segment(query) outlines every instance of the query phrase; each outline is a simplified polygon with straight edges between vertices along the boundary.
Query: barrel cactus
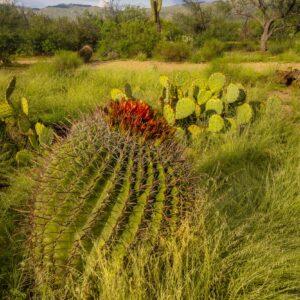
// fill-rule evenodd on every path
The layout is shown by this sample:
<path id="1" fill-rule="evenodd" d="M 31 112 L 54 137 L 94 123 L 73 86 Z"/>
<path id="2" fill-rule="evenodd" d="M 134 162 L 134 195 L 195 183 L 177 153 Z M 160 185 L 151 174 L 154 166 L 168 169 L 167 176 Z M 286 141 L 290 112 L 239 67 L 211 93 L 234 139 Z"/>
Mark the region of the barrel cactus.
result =
<path id="1" fill-rule="evenodd" d="M 36 189 L 33 194 L 31 245 L 29 255 L 37 285 L 49 284 L 57 287 L 75 271 L 80 273 L 85 272 L 87 263 L 93 269 L 97 267 L 97 260 L 93 259 L 96 253 L 103 252 L 110 262 L 120 262 L 127 255 L 129 250 L 140 242 L 154 245 L 159 234 L 164 234 L 173 230 L 190 203 L 192 182 L 189 165 L 185 159 L 183 148 L 162 132 L 155 122 L 163 122 L 143 103 L 138 101 L 136 105 L 129 100 L 124 100 L 110 105 L 104 110 L 99 110 L 74 124 L 67 138 L 56 143 L 47 156 L 42 159 Z M 169 132 L 166 126 L 165 132 Z"/>
<path id="2" fill-rule="evenodd" d="M 15 147 L 4 138 L 3 132 L 1 132 L 1 125 L 0 127 L 0 191 L 3 187 L 4 188 L 9 186 L 9 177 L 13 170 L 14 160 L 14 156 L 16 152 L 16 151 Z"/>
<path id="3" fill-rule="evenodd" d="M 85 63 L 88 63 L 91 59 L 93 54 L 93 50 L 91 46 L 87 45 L 84 46 L 80 49 L 78 53 L 81 58 L 82 58 Z"/>

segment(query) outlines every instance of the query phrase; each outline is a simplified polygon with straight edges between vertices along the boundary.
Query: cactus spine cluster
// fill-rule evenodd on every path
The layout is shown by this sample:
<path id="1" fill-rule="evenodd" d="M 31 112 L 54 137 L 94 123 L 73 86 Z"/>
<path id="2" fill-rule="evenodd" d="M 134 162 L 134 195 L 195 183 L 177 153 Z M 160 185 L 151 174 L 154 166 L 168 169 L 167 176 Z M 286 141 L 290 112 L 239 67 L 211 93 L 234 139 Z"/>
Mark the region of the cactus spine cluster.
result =
<path id="1" fill-rule="evenodd" d="M 112 261 L 121 260 L 138 241 L 141 236 L 151 244 L 154 242 L 159 232 L 165 232 L 176 225 L 182 212 L 186 209 L 189 187 L 192 181 L 189 175 L 190 169 L 184 159 L 183 149 L 170 139 L 160 140 L 146 140 L 140 135 L 133 135 L 111 127 L 106 120 L 106 115 L 100 110 L 94 114 L 73 125 L 70 134 L 65 140 L 54 145 L 50 154 L 43 159 L 38 180 L 38 189 L 34 193 L 34 201 L 32 215 L 32 247 L 30 251 L 32 265 L 37 283 L 60 284 L 68 274 L 75 270 L 85 271 L 85 265 L 91 262 L 95 253 L 101 251 Z"/>
<path id="2" fill-rule="evenodd" d="M 213 133 L 220 133 L 229 130 L 233 131 L 250 122 L 253 116 L 253 110 L 250 104 L 246 102 L 246 93 L 241 85 L 231 83 L 225 88 L 226 79 L 224 75 L 220 73 L 215 73 L 210 76 L 208 80 L 195 80 L 192 84 L 188 81 L 177 78 L 177 84 L 170 81 L 167 76 L 160 76 L 160 82 L 163 87 L 162 95 L 160 98 L 163 114 L 168 123 L 173 126 L 177 126 L 178 130 L 185 129 L 193 138 L 206 131 Z"/>

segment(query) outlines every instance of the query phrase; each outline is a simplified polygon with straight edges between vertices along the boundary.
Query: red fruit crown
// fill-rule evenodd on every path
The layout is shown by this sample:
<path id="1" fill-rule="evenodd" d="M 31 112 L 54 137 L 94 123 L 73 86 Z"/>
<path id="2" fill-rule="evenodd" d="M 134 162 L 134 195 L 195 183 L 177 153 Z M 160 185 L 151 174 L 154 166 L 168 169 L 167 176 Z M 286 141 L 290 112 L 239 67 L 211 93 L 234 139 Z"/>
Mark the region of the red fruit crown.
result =
<path id="1" fill-rule="evenodd" d="M 155 139 L 159 138 L 166 137 L 171 134 L 173 130 L 168 124 L 165 119 L 159 116 L 156 111 L 151 108 L 148 104 L 140 100 L 122 99 L 118 101 L 111 101 L 108 105 L 105 110 L 109 118 L 109 120 L 112 126 L 117 126 L 122 129 L 130 132 L 133 134 L 140 134 L 148 139 Z"/>

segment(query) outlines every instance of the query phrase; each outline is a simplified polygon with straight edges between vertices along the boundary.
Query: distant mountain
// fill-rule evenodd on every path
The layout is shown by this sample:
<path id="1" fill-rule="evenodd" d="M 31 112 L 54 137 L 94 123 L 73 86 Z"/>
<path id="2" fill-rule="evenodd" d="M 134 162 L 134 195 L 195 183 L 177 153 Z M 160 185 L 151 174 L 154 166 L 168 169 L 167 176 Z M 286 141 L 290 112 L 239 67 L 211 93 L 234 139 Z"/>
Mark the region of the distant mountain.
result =
<path id="1" fill-rule="evenodd" d="M 38 13 L 46 15 L 52 18 L 67 17 L 73 19 L 81 15 L 85 12 L 88 12 L 92 14 L 102 14 L 103 12 L 103 8 L 96 6 L 77 4 L 60 4 L 58 5 L 45 7 L 38 10 Z"/>
<path id="2" fill-rule="evenodd" d="M 57 4 L 59 5 L 49 6 L 36 10 L 38 13 L 46 15 L 53 18 L 63 17 L 67 17 L 73 19 L 81 15 L 86 12 L 93 14 L 98 14 L 102 15 L 104 12 L 104 8 L 96 6 L 80 4 Z M 172 18 L 175 14 L 182 13 L 187 14 L 189 13 L 186 7 L 182 4 L 175 4 L 177 5 L 166 6 L 162 8 L 161 15 L 162 18 L 168 19 Z M 176 2 L 182 3 L 182 0 L 176 0 Z M 204 2 L 212 2 L 212 0 L 207 0 Z M 147 10 L 150 15 L 150 10 L 148 7 Z"/>
<path id="3" fill-rule="evenodd" d="M 48 8 L 57 8 L 68 9 L 76 7 L 87 8 L 93 7 L 92 5 L 80 4 L 67 4 L 61 3 L 63 4 L 54 5 L 45 7 Z"/>

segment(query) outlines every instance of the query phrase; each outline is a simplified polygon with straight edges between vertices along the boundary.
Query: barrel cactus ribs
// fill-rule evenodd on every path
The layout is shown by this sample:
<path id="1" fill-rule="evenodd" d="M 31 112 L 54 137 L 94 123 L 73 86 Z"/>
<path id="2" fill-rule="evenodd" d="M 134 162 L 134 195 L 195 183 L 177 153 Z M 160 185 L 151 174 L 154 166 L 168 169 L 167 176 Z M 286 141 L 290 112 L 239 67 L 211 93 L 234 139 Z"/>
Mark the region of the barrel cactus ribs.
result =
<path id="1" fill-rule="evenodd" d="M 153 139 L 148 135 L 144 136 L 145 132 L 120 130 L 118 126 L 113 126 L 107 111 L 99 110 L 92 115 L 87 116 L 73 126 L 67 138 L 55 144 L 48 156 L 42 159 L 37 186 L 33 198 L 31 247 L 30 256 L 37 284 L 42 283 L 58 284 L 74 270 L 84 273 L 86 264 L 91 261 L 96 252 L 102 251 L 110 261 L 120 261 L 127 255 L 129 250 L 142 240 L 150 245 L 154 245 L 157 237 L 161 234 L 172 232 L 190 205 L 192 194 L 192 177 L 189 164 L 184 156 L 184 149 L 171 138 L 167 138 L 158 128 L 155 135 L 154 126 L 150 126 Z M 165 137 L 159 139 L 158 132 Z M 154 116 L 151 122 L 156 122 Z"/>

